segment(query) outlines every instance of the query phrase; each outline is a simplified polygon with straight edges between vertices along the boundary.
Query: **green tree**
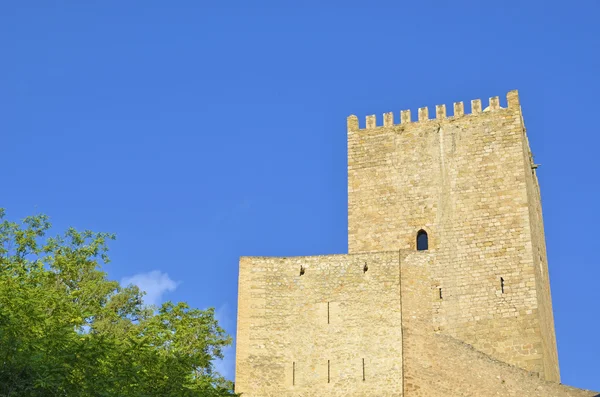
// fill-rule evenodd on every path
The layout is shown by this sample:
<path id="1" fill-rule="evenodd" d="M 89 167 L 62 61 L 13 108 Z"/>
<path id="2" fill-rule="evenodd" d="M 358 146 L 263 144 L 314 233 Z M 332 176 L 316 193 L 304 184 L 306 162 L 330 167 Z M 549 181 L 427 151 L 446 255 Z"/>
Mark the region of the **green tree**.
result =
<path id="1" fill-rule="evenodd" d="M 100 396 L 104 397 L 181 396 L 233 396 L 231 383 L 212 370 L 212 359 L 222 358 L 222 349 L 231 344 L 231 338 L 218 326 L 213 309 L 201 310 L 191 308 L 185 303 L 165 303 L 159 308 L 145 307 L 142 302 L 143 293 L 136 286 L 122 286 L 108 279 L 101 266 L 109 261 L 107 242 L 115 237 L 110 234 L 71 229 L 56 237 L 46 237 L 51 225 L 45 215 L 31 216 L 18 223 L 5 220 L 5 212 L 0 208 L 0 396 Z"/>

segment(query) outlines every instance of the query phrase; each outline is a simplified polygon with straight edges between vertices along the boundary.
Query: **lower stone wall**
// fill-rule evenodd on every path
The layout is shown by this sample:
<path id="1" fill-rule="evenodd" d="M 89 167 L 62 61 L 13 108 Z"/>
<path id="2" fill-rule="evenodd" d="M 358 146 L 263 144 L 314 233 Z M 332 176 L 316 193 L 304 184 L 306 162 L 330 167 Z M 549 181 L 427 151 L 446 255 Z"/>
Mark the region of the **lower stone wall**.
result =
<path id="1" fill-rule="evenodd" d="M 402 338 L 398 252 L 379 252 L 369 254 L 317 256 L 284 258 L 264 257 L 242 257 L 240 263 L 236 373 L 236 391 L 243 393 L 244 397 L 311 397 L 321 396 L 366 397 L 371 396 L 402 397 Z"/>
<path id="2" fill-rule="evenodd" d="M 435 397 L 491 396 L 600 397 L 597 393 L 568 387 L 541 379 L 539 373 L 526 371 L 483 352 L 481 346 L 467 344 L 440 325 L 441 304 L 453 305 L 453 300 L 441 297 L 434 264 L 440 257 L 433 251 L 394 251 L 359 254 L 284 258 L 264 257 L 243 257 L 240 261 L 236 371 L 236 391 L 247 397 Z"/>

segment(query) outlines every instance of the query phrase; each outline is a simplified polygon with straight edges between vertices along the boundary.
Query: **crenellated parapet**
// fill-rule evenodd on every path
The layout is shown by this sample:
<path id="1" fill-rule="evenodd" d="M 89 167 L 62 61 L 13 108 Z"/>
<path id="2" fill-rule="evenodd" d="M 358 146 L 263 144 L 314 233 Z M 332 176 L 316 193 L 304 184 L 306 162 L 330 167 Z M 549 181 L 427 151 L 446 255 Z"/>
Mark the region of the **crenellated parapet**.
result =
<path id="1" fill-rule="evenodd" d="M 434 118 L 429 118 L 429 107 L 423 107 L 418 109 L 417 120 L 413 122 L 410 110 L 402 110 L 400 113 L 400 119 L 399 123 L 395 123 L 393 112 L 384 113 L 383 118 L 383 127 L 388 127 L 399 124 L 402 125 L 413 123 L 425 122 L 431 120 L 450 120 L 472 115 L 478 115 L 485 112 L 491 112 L 503 109 L 500 105 L 500 99 L 498 96 L 489 98 L 488 106 L 483 109 L 481 99 L 471 100 L 471 114 L 465 113 L 464 102 L 455 102 L 453 106 L 453 115 L 448 117 L 445 104 L 435 106 Z M 370 115 L 366 116 L 366 128 L 360 128 L 358 119 L 356 115 L 350 115 L 347 120 L 348 126 L 348 131 L 353 131 L 378 128 L 376 115 Z M 507 103 L 509 109 L 519 109 L 520 105 L 519 98 L 517 89 L 507 93 Z"/>

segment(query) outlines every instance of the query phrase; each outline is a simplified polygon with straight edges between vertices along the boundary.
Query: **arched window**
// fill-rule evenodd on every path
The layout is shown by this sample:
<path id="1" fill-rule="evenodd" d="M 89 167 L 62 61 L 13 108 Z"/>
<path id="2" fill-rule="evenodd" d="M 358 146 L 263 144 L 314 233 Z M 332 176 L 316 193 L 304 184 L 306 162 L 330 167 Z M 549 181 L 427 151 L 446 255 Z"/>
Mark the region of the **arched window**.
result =
<path id="1" fill-rule="evenodd" d="M 420 230 L 417 234 L 416 244 L 417 246 L 417 250 L 428 250 L 428 237 L 427 233 L 423 230 Z"/>

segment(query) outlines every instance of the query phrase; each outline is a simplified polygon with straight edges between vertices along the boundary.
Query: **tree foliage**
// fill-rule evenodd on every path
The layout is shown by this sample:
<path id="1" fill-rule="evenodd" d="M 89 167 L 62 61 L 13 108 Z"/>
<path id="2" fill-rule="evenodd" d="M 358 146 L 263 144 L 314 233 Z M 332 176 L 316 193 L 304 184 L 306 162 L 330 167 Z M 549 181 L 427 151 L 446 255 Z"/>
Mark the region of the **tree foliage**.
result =
<path id="1" fill-rule="evenodd" d="M 157 396 L 233 396 L 230 383 L 213 371 L 211 360 L 222 357 L 222 349 L 232 341 L 217 324 L 213 309 L 201 310 L 190 308 L 187 304 L 167 302 L 159 308 L 145 307 L 142 301 L 142 293 L 136 286 L 122 286 L 117 282 L 108 280 L 100 265 L 108 262 L 107 243 L 114 235 L 71 229 L 56 237 L 46 237 L 51 225 L 45 215 L 30 216 L 21 223 L 5 221 L 4 210 L 0 209 L 0 396 L 96 396 L 100 397 Z"/>

